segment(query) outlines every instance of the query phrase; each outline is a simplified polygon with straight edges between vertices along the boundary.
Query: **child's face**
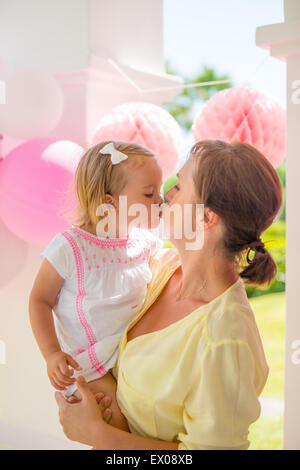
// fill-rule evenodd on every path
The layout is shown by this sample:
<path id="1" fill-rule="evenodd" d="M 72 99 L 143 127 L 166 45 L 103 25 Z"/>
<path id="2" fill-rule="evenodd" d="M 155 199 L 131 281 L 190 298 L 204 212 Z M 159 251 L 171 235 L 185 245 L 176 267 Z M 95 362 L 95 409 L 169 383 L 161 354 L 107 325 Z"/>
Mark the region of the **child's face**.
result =
<path id="1" fill-rule="evenodd" d="M 158 227 L 162 215 L 159 207 L 163 202 L 163 198 L 161 194 L 162 180 L 162 171 L 157 161 L 153 158 L 145 158 L 145 164 L 140 168 L 135 170 L 128 175 L 128 180 L 126 185 L 122 192 L 121 196 L 127 196 L 127 224 L 138 218 L 141 227 L 150 229 Z M 118 207 L 119 209 L 119 201 L 116 201 Z M 151 207 L 152 209 L 152 218 L 151 215 Z"/>

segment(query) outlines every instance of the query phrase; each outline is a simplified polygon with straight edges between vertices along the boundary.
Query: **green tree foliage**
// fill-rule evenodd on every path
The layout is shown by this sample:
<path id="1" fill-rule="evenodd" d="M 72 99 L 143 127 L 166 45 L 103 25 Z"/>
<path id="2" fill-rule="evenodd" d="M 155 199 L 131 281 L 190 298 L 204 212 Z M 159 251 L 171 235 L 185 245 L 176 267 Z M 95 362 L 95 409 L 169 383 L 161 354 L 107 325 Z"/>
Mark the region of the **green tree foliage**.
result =
<path id="1" fill-rule="evenodd" d="M 189 131 L 191 129 L 194 117 L 195 105 L 202 101 L 203 103 L 218 91 L 222 90 L 226 88 L 230 88 L 231 83 L 223 83 L 225 84 L 214 85 L 202 87 L 186 88 L 179 94 L 175 96 L 172 102 L 167 102 L 162 106 L 176 119 L 179 124 L 185 131 Z M 211 67 L 204 66 L 202 72 L 192 77 L 184 77 L 185 84 L 224 80 L 228 80 L 231 78 L 227 75 L 218 75 Z M 176 71 L 172 70 L 170 66 L 167 65 L 167 73 L 175 75 L 179 75 Z"/>
<path id="2" fill-rule="evenodd" d="M 278 174 L 281 181 L 283 192 L 283 202 L 281 212 L 280 210 L 279 220 L 286 220 L 286 162 L 284 161 L 277 169 L 277 174 Z"/>

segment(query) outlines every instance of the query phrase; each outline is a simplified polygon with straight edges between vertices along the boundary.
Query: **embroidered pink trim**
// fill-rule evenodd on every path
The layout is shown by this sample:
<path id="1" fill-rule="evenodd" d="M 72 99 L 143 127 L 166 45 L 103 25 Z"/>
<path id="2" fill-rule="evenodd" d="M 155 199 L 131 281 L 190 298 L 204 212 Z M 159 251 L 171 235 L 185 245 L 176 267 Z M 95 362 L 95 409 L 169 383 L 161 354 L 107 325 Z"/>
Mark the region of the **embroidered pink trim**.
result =
<path id="1" fill-rule="evenodd" d="M 63 232 L 62 235 L 66 238 L 70 245 L 72 249 L 75 259 L 77 275 L 78 285 L 78 294 L 76 298 L 76 308 L 78 317 L 80 322 L 84 329 L 91 347 L 89 348 L 88 353 L 93 368 L 95 368 L 99 373 L 99 374 L 103 375 L 107 372 L 101 363 L 98 359 L 95 352 L 94 345 L 97 341 L 96 337 L 91 327 L 88 323 L 83 311 L 82 306 L 83 299 L 86 294 L 84 284 L 84 269 L 83 262 L 80 250 L 76 242 L 71 235 L 67 232 Z"/>
<path id="2" fill-rule="evenodd" d="M 113 238 L 107 239 L 98 237 L 95 235 L 89 233 L 78 227 L 72 226 L 72 231 L 80 237 L 82 237 L 90 242 L 102 247 L 109 247 L 114 249 L 117 247 L 122 247 L 129 246 L 137 242 L 138 241 L 134 239 L 130 239 L 129 236 L 125 238 Z"/>
<path id="3" fill-rule="evenodd" d="M 88 351 L 89 357 L 92 364 L 92 367 L 96 369 L 98 373 L 102 376 L 106 374 L 107 372 L 105 368 L 104 368 L 102 364 L 98 359 L 96 354 L 94 344 Z"/>

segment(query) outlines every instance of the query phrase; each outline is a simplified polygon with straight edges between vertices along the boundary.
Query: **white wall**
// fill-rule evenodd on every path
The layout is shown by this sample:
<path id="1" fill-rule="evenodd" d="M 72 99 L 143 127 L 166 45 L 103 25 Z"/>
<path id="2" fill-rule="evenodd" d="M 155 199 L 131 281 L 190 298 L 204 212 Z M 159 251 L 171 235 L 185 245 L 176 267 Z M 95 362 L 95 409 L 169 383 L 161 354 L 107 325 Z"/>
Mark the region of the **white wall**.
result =
<path id="1" fill-rule="evenodd" d="M 0 56 L 14 65 L 28 67 L 36 67 L 51 71 L 60 71 L 78 68 L 87 67 L 89 50 L 88 25 L 89 18 L 88 5 L 88 0 L 28 0 L 24 1 L 16 0 L 0 0 Z"/>

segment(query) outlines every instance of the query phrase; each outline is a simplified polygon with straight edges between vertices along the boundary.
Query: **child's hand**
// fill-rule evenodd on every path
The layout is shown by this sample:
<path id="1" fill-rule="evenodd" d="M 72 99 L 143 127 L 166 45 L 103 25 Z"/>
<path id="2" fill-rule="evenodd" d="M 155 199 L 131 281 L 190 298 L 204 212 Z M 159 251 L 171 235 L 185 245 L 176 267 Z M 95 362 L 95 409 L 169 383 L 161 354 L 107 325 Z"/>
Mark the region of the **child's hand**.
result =
<path id="1" fill-rule="evenodd" d="M 61 351 L 56 351 L 47 357 L 47 371 L 50 381 L 54 388 L 58 390 L 66 390 L 66 386 L 72 385 L 75 381 L 75 378 L 70 378 L 74 373 L 74 369 L 78 371 L 82 370 L 78 363 L 69 355 Z"/>

